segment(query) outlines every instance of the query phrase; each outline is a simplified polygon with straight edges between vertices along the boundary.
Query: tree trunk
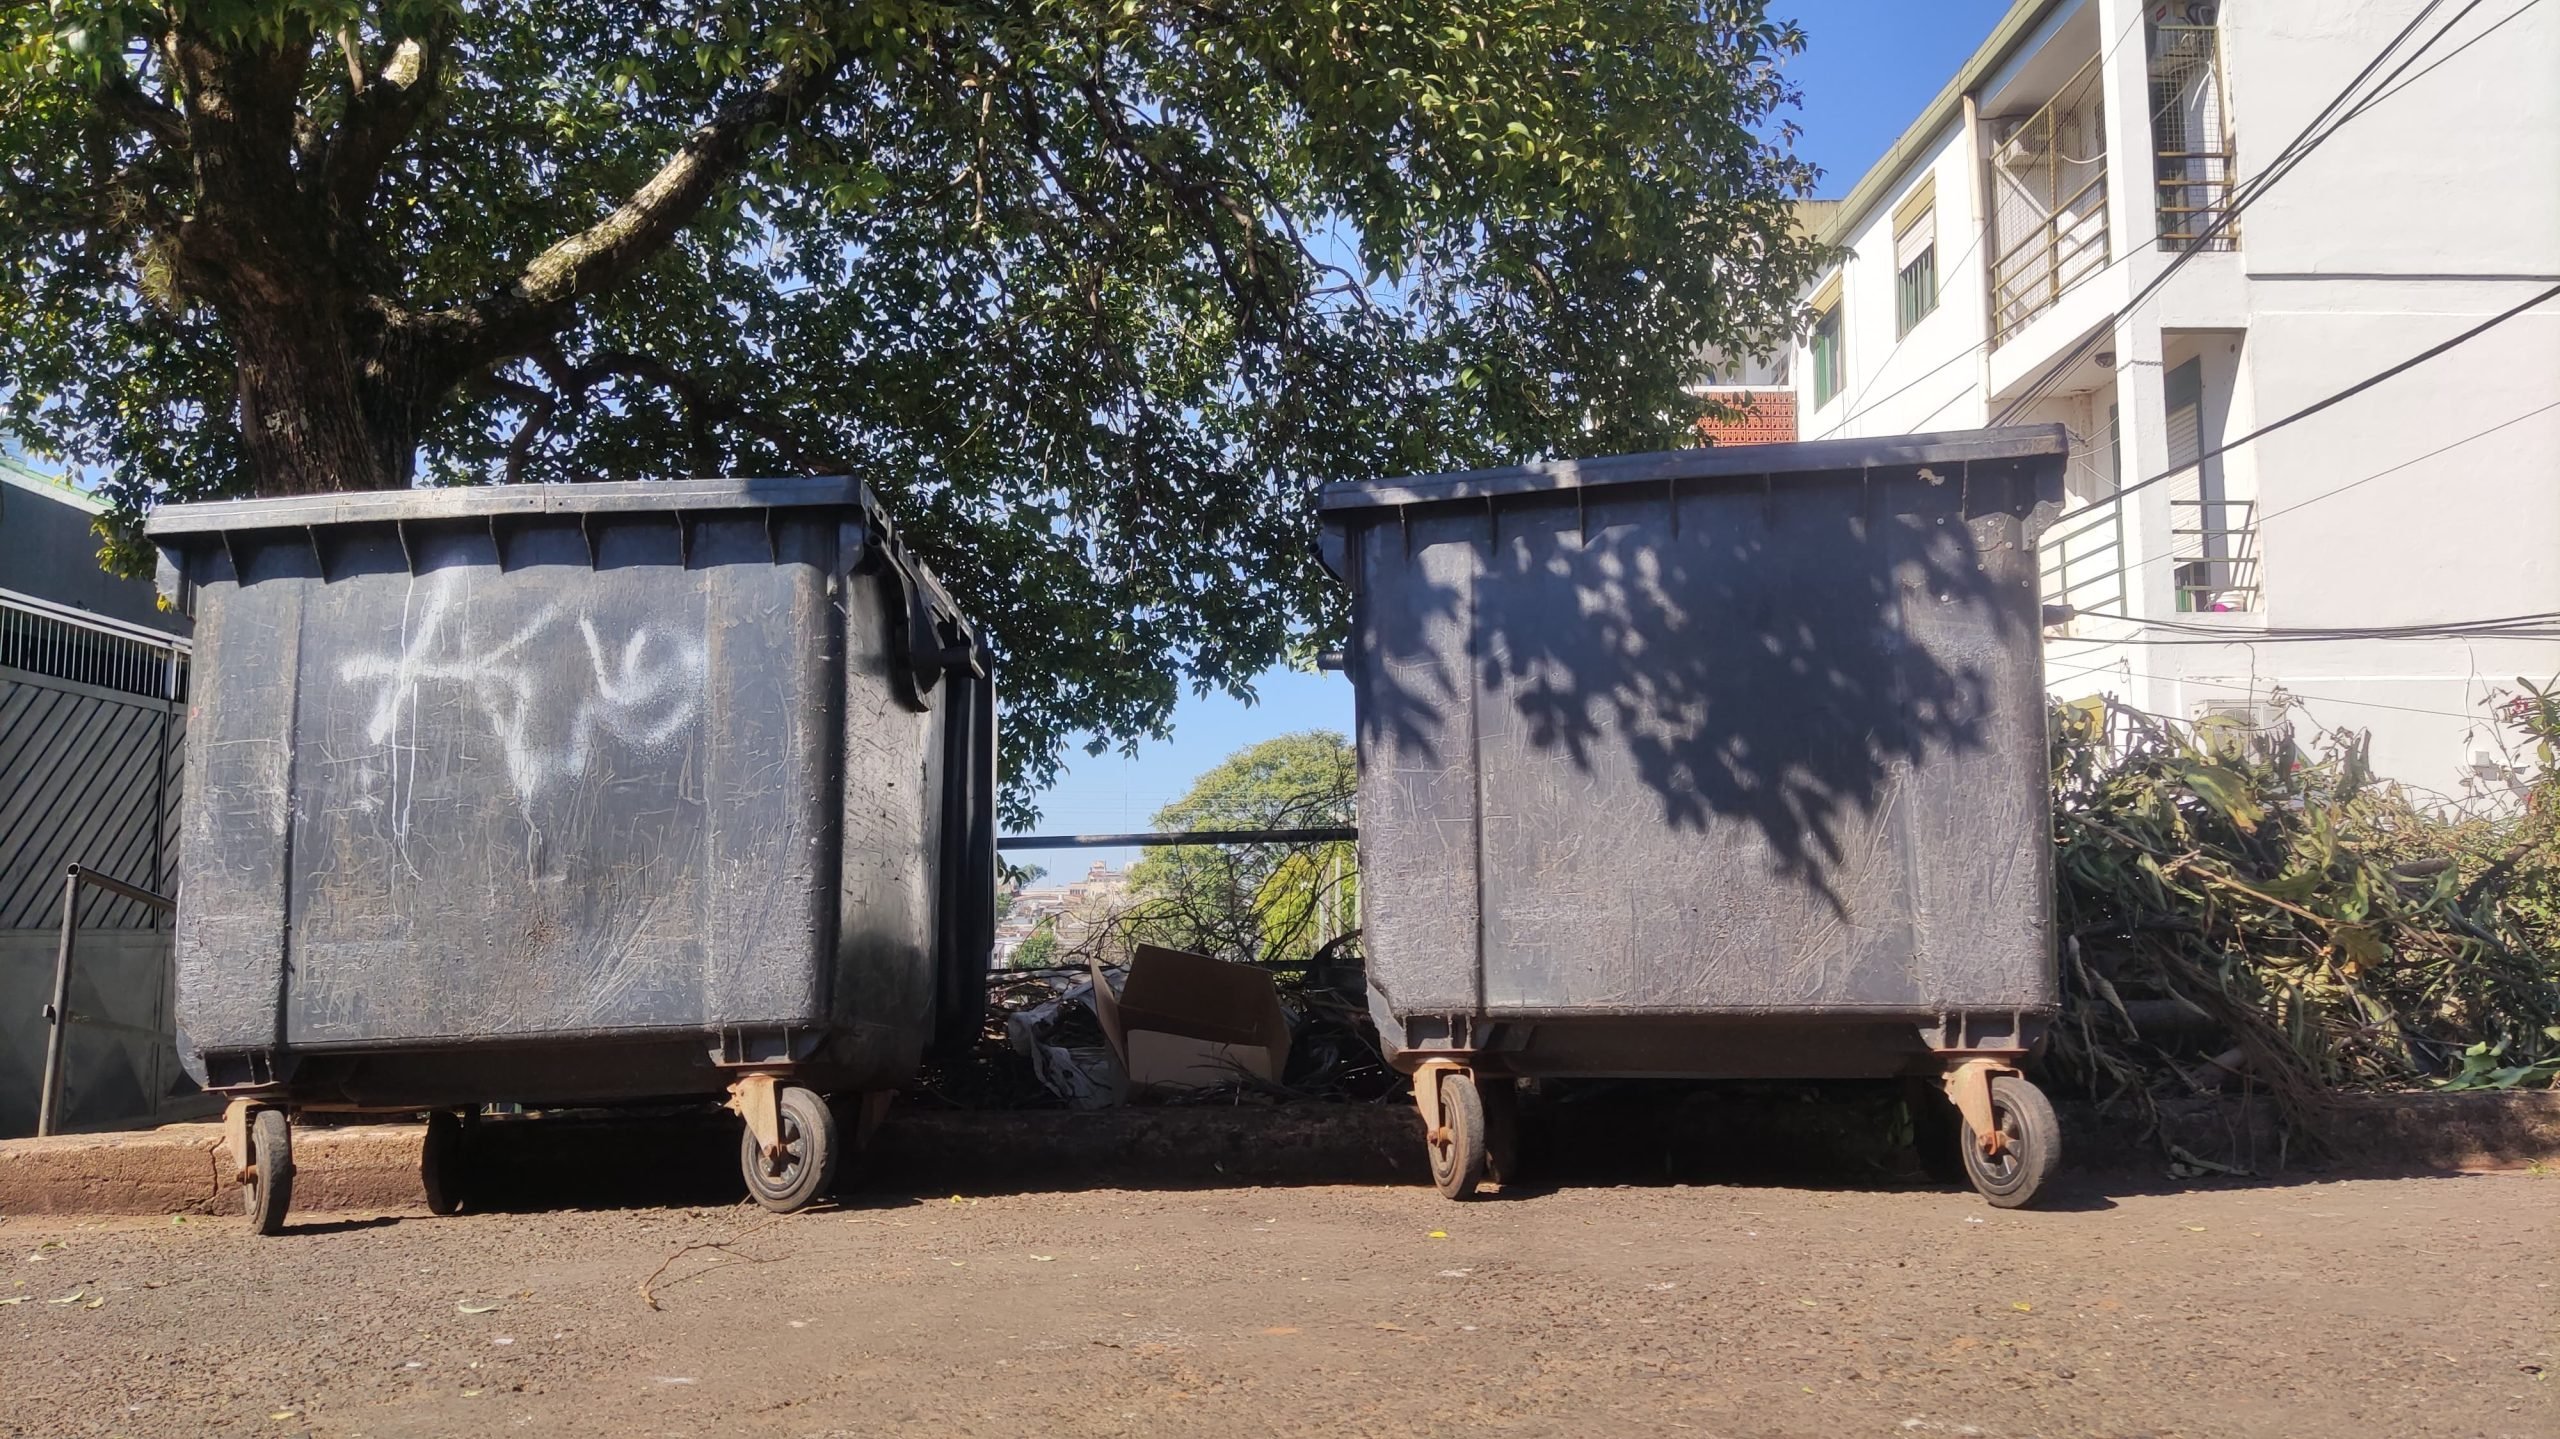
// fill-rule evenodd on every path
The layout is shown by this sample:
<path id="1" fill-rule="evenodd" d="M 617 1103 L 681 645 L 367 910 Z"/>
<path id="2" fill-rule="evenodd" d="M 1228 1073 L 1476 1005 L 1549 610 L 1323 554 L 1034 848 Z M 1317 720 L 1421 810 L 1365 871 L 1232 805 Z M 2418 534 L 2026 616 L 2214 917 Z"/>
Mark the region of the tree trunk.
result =
<path id="1" fill-rule="evenodd" d="M 423 391 L 440 388 L 418 363 L 401 328 L 348 272 L 337 217 L 296 166 L 297 95 L 313 36 L 298 25 L 255 38 L 196 30 L 183 17 L 165 40 L 183 77 L 184 114 L 197 185 L 196 211 L 178 228 L 173 257 L 189 291 L 213 304 L 233 345 L 244 457 L 253 492 L 272 495 L 405 486 L 412 473 Z"/>
<path id="2" fill-rule="evenodd" d="M 256 494 L 279 495 L 407 486 L 413 474 L 419 405 L 403 401 L 402 392 L 412 388 L 412 366 L 384 353 L 383 340 L 352 335 L 343 315 L 315 297 L 279 303 L 266 296 L 236 296 L 222 308 L 225 327 L 235 346 L 243 454 Z"/>

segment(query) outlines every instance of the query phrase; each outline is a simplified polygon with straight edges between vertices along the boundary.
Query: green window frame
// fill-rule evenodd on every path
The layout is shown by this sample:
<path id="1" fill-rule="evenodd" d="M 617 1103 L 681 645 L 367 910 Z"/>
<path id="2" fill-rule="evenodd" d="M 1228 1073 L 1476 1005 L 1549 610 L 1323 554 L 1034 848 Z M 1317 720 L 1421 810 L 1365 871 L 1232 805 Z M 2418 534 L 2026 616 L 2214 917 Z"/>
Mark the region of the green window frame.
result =
<path id="1" fill-rule="evenodd" d="M 1842 328 L 1844 304 L 1836 303 L 1817 316 L 1811 335 L 1810 350 L 1815 409 L 1819 409 L 1839 394 L 1844 387 Z"/>

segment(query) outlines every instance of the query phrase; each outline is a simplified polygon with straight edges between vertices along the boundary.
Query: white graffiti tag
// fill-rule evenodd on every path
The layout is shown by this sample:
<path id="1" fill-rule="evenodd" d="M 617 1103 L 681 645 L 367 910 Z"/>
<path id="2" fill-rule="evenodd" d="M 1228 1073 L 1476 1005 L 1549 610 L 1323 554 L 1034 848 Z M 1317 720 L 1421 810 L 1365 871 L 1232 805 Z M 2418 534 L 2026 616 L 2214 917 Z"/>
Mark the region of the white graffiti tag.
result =
<path id="1" fill-rule="evenodd" d="M 528 801 L 551 784 L 586 773 L 606 738 L 645 754 L 672 741 L 692 724 L 700 709 L 707 659 L 700 640 L 639 625 L 617 644 L 604 640 L 591 616 L 574 617 L 579 649 L 564 654 L 566 608 L 554 603 L 537 610 L 504 639 L 488 645 L 461 620 L 469 599 L 466 572 L 445 569 L 428 579 L 416 615 L 404 614 L 402 647 L 396 654 L 356 656 L 341 663 L 342 680 L 380 682 L 364 731 L 368 742 L 415 753 L 422 687 L 459 685 L 496 736 L 511 786 Z M 394 759 L 395 790 L 402 766 Z"/>

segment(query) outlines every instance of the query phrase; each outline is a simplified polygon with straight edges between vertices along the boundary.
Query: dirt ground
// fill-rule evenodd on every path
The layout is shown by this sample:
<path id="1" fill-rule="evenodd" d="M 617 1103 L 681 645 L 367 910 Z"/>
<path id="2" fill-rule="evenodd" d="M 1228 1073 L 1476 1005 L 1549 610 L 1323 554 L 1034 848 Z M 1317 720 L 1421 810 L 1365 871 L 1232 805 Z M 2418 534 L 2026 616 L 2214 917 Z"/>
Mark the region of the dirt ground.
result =
<path id="1" fill-rule="evenodd" d="M 2069 1176 L 2054 1208 L 2003 1213 L 1953 1189 L 1726 1185 L 1565 1186 L 1455 1206 L 1416 1186 L 1083 1191 L 856 1199 L 844 1207 L 776 1220 L 743 1206 L 307 1217 L 281 1239 L 255 1240 L 237 1219 L 0 1220 L 0 1334 L 0 1434 L 338 1435 L 1423 1434 L 2030 1435 L 2560 1435 L 2560 1174 L 2516 1173 L 2172 1187 Z"/>

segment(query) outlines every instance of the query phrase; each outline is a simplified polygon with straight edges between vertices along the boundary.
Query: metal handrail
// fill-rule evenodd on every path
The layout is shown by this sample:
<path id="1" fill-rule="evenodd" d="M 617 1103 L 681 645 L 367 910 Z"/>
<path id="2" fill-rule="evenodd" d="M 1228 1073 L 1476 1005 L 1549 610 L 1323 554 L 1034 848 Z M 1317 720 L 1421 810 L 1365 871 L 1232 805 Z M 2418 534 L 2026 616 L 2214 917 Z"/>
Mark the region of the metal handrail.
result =
<path id="1" fill-rule="evenodd" d="M 2059 134 L 2063 122 L 2099 93 L 2100 56 L 2094 54 L 2025 118 L 1989 120 L 2001 137 L 1989 166 L 1996 174 L 2009 176 L 2017 195 L 1996 200 L 1985 219 L 1993 244 L 1987 248 L 1993 346 L 2016 334 L 2088 274 L 2083 271 L 2064 284 L 2061 271 L 2095 248 L 2102 258 L 2112 251 L 2105 203 L 2108 169 L 2102 136 L 2094 160 L 2074 159 Z M 2095 165 L 2087 178 L 2067 194 L 2063 193 L 2069 166 Z M 2005 233 L 2008 216 L 2020 210 L 2028 220 L 2025 233 L 2013 239 Z M 2081 230 L 2094 216 L 2096 235 L 2065 235 L 2065 229 Z M 2033 273 L 2041 265 L 2040 283 L 2021 284 L 2021 272 Z"/>
<path id="2" fill-rule="evenodd" d="M 124 1027 L 70 1012 L 69 1002 L 80 886 L 86 883 L 167 914 L 174 908 L 174 900 L 74 863 L 65 868 L 61 928 L 51 1000 L 41 1010 L 48 1029 L 40 1086 L 37 1137 L 47 1137 L 55 1132 L 66 1026 L 73 1023 L 119 1029 Z"/>
<path id="3" fill-rule="evenodd" d="M 0 587 L 0 604 L 101 633 L 175 649 L 183 653 L 191 653 L 192 643 L 188 637 L 133 623 L 53 601 L 5 587 Z"/>
<path id="4" fill-rule="evenodd" d="M 2045 602 L 2071 605 L 2076 608 L 2122 611 L 2125 550 L 2122 505 L 2102 501 L 2092 506 L 2086 522 L 2066 529 L 2058 524 L 2039 539 L 2041 597 Z M 2075 598 L 2082 592 L 2114 581 L 2112 602 L 2101 594 L 2086 604 Z M 2073 570 L 2086 566 L 2101 570 L 2074 581 Z M 2074 542 L 2090 536 L 2100 536 L 2098 542 L 2075 550 Z"/>
<path id="5" fill-rule="evenodd" d="M 2062 295 L 2102 267 L 2112 248 L 2105 210 L 2108 178 L 2102 169 L 2048 213 L 2036 229 L 1992 261 L 1992 300 L 1997 326 L 1993 344 L 2004 343 L 2059 300 Z M 2041 245 L 2039 295 L 2034 288 L 2017 289 L 2019 276 L 2012 271 L 2028 267 L 2011 264 L 2020 254 Z M 2095 248 L 2100 263 L 2064 281 L 2064 269 Z M 2006 312 L 2020 306 L 2027 306 L 2012 318 Z"/>
<path id="6" fill-rule="evenodd" d="M 2220 162 L 2219 175 L 2156 176 L 2154 208 L 2158 221 L 2157 239 L 2162 249 L 2206 247 L 2219 250 L 2236 249 L 2238 238 L 2229 224 L 2216 231 L 2215 223 L 2230 210 L 2232 193 L 2237 183 L 2231 174 L 2234 152 L 2228 151 L 2159 152 L 2160 160 L 2204 160 Z M 2206 203 L 2194 205 L 2168 203 L 2171 198 L 2189 190 L 2199 192 Z M 2172 217 L 2202 217 L 2191 220 Z"/>
<path id="7" fill-rule="evenodd" d="M 1228 845 L 1233 844 L 1349 842 L 1359 837 L 1355 826 L 1272 829 L 1233 829 L 1109 834 L 1013 836 L 997 840 L 998 850 Z"/>
<path id="8" fill-rule="evenodd" d="M 0 666 L 170 702 L 181 700 L 192 648 L 189 639 L 0 587 Z"/>

